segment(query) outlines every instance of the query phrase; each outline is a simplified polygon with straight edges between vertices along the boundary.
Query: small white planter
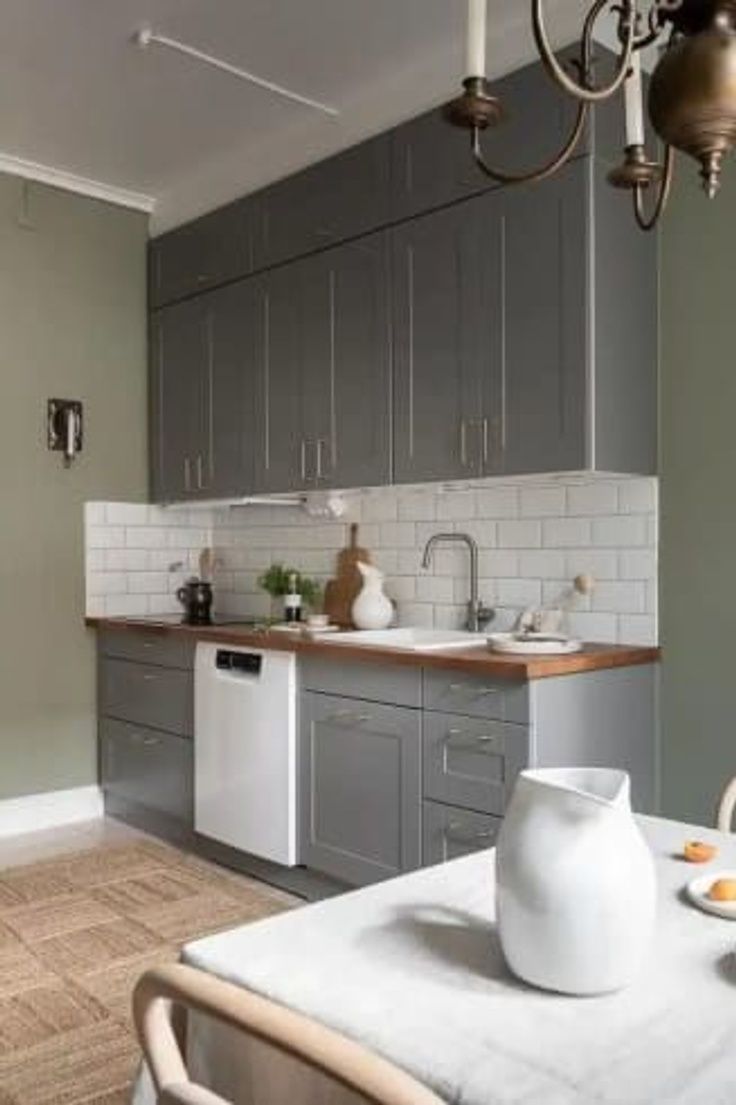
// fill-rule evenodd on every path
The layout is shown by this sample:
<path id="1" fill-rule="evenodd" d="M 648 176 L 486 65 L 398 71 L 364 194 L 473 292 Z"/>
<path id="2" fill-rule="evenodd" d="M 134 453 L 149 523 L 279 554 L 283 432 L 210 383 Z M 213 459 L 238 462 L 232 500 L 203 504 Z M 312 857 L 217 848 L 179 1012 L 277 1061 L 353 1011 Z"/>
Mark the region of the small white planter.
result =
<path id="1" fill-rule="evenodd" d="M 623 771 L 581 768 L 524 771 L 519 777 L 499 836 L 497 851 L 497 914 L 501 944 L 509 966 L 516 975 L 539 988 L 577 995 L 592 995 L 615 991 L 628 985 L 638 974 L 652 939 L 656 902 L 656 880 L 652 856 L 630 812 L 630 777 Z"/>

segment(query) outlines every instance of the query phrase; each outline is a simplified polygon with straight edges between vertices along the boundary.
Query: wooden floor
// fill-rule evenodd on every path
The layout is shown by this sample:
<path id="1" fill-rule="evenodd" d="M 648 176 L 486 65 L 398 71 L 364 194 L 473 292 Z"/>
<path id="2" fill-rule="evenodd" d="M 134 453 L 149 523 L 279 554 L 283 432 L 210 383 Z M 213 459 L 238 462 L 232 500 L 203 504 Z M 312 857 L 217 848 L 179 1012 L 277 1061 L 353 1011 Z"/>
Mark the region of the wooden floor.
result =
<path id="1" fill-rule="evenodd" d="M 130 1021 L 130 994 L 136 978 L 150 965 L 175 959 L 183 942 L 293 908 L 298 900 L 254 880 L 231 873 L 108 820 L 67 830 L 0 840 L 0 1105 L 125 1105 L 140 1056 Z"/>

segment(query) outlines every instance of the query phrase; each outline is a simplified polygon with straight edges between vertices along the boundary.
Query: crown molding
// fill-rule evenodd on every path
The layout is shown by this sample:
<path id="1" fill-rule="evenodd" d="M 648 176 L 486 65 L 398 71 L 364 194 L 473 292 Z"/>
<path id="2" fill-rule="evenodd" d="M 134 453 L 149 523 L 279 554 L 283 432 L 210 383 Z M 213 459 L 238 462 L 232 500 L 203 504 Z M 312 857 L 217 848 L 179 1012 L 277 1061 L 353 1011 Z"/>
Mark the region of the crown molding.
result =
<path id="1" fill-rule="evenodd" d="M 157 201 L 152 196 L 90 179 L 62 170 L 7 154 L 0 150 L 0 172 L 93 198 L 112 204 L 149 213 L 153 213 Z"/>

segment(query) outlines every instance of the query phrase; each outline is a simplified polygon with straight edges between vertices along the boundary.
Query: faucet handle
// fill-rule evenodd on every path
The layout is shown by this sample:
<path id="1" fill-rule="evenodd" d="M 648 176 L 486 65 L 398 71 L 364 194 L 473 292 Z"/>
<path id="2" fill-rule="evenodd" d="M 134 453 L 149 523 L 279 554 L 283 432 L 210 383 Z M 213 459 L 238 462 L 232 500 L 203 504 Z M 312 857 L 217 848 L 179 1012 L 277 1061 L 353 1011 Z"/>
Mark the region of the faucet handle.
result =
<path id="1" fill-rule="evenodd" d="M 495 609 L 487 606 L 481 601 L 478 602 L 476 614 L 478 630 L 483 631 L 494 619 L 496 615 Z"/>

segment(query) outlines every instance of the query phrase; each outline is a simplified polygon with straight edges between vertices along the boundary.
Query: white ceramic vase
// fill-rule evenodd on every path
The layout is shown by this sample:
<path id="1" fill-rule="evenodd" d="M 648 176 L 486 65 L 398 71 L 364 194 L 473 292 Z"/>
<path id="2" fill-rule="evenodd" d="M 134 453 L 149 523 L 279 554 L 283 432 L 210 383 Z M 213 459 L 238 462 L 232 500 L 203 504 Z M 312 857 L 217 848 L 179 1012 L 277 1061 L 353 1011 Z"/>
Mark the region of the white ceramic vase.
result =
<path id="1" fill-rule="evenodd" d="M 652 939 L 656 905 L 656 880 L 652 855 L 636 824 L 630 808 L 630 778 L 624 771 L 579 768 L 523 771 L 519 777 L 500 832 L 497 847 L 497 917 L 501 943 L 508 965 L 517 976 L 542 989 L 577 995 L 592 995 L 617 991 L 631 982 L 639 971 Z"/>
<path id="2" fill-rule="evenodd" d="M 357 566 L 363 578 L 362 588 L 352 605 L 351 616 L 355 627 L 362 630 L 381 630 L 389 627 L 393 619 L 394 611 L 391 601 L 383 592 L 384 575 L 372 565 L 362 562 L 358 562 Z"/>

